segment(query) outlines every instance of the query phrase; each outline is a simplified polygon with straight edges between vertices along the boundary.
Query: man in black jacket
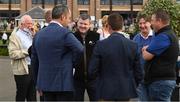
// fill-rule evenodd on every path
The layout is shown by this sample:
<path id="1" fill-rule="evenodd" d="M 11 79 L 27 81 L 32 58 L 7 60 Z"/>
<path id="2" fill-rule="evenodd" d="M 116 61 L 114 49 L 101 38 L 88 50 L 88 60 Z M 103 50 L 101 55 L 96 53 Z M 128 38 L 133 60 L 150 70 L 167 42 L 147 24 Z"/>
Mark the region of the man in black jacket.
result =
<path id="1" fill-rule="evenodd" d="M 152 40 L 152 41 L 149 45 L 142 48 L 143 57 L 146 61 L 145 66 L 145 76 L 144 81 L 147 87 L 149 100 L 147 101 L 169 101 L 176 84 L 175 79 L 176 81 L 176 72 L 175 74 L 176 68 L 176 63 L 178 55 L 179 50 L 178 45 L 178 41 L 176 36 L 173 32 L 170 26 L 170 18 L 168 14 L 168 13 L 161 9 L 159 9 L 155 12 L 154 12 L 151 18 L 151 21 L 153 29 L 155 32 L 155 36 Z"/>
<path id="2" fill-rule="evenodd" d="M 99 39 L 99 34 L 95 32 L 91 31 L 90 32 L 90 27 L 91 23 L 90 16 L 86 14 L 81 14 L 78 20 L 77 25 L 77 31 L 75 33 L 76 38 L 84 45 L 84 53 L 81 57 L 81 59 L 79 63 L 75 66 L 75 76 L 74 74 L 75 82 L 75 100 L 78 101 L 84 101 L 84 97 L 85 89 L 87 89 L 87 92 L 89 96 L 90 101 L 96 100 L 95 99 L 96 93 L 94 88 L 95 82 L 95 80 L 90 80 L 87 76 L 87 74 L 88 66 L 93 49 L 96 43 Z"/>

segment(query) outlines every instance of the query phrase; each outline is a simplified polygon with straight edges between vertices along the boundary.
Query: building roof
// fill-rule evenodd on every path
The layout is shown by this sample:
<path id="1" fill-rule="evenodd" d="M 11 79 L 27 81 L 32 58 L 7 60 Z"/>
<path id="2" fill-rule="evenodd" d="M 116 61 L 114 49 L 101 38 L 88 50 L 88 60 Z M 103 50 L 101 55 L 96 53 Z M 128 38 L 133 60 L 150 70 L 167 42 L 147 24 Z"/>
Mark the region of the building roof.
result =
<path id="1" fill-rule="evenodd" d="M 33 20 L 34 19 L 44 19 L 45 10 L 38 6 L 36 7 L 35 7 L 24 13 L 20 15 L 15 18 L 16 20 L 20 20 L 20 19 L 22 16 L 27 14 L 31 16 Z"/>

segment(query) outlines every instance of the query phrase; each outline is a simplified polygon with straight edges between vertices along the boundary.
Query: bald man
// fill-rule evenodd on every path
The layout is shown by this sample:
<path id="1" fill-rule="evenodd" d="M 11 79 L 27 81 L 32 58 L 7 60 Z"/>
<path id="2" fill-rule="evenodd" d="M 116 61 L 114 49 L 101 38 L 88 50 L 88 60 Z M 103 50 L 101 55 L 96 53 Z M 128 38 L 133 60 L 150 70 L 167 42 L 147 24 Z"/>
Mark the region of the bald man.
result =
<path id="1" fill-rule="evenodd" d="M 23 15 L 25 16 L 22 16 L 19 29 L 13 31 L 10 37 L 9 42 L 8 51 L 9 49 L 9 55 L 11 59 L 11 63 L 13 71 L 15 81 L 16 85 L 16 101 L 36 101 L 36 94 L 35 85 L 32 78 L 32 74 L 30 66 L 31 64 L 31 60 L 29 56 L 28 51 L 29 48 L 32 44 L 32 36 L 34 35 L 33 28 L 32 30 L 33 26 L 32 18 L 28 15 Z"/>

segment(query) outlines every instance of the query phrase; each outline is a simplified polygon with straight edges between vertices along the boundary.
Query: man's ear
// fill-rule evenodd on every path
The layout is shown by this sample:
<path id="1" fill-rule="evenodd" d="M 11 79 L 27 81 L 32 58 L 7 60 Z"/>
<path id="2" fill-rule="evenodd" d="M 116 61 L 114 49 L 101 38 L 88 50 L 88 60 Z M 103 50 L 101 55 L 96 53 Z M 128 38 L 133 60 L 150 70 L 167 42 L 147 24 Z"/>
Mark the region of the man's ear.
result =
<path id="1" fill-rule="evenodd" d="M 63 14 L 60 18 L 62 21 L 67 17 Z"/>

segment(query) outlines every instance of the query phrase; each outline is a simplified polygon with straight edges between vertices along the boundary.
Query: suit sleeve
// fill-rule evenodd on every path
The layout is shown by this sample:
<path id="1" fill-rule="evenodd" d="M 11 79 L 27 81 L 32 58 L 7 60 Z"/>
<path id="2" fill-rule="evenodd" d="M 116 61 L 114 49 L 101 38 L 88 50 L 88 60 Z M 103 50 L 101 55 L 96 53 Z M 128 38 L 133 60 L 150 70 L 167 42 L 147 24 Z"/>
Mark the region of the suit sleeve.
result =
<path id="1" fill-rule="evenodd" d="M 38 75 L 39 63 L 39 62 L 36 50 L 34 42 L 35 42 L 35 38 L 34 40 L 31 48 L 31 63 L 33 75 L 33 79 L 34 79 L 36 85 Z"/>
<path id="2" fill-rule="evenodd" d="M 26 57 L 30 54 L 28 54 L 28 50 L 26 49 L 19 48 L 19 43 L 18 45 L 17 39 L 15 35 L 15 34 L 12 33 L 12 34 L 9 39 L 9 43 L 8 48 L 10 58 L 17 60 L 15 59 L 21 59 Z"/>
<path id="3" fill-rule="evenodd" d="M 98 75 L 100 64 L 100 52 L 99 43 L 97 43 L 94 48 L 91 60 L 90 61 L 88 71 L 88 77 L 91 79 L 95 79 Z"/>
<path id="4" fill-rule="evenodd" d="M 137 87 L 139 84 L 143 79 L 143 73 L 140 63 L 140 54 L 138 52 L 138 48 L 136 45 L 136 52 L 135 50 L 136 54 L 135 52 L 134 64 L 134 68 L 133 66 L 134 70 L 134 75 Z"/>
<path id="5" fill-rule="evenodd" d="M 71 50 L 73 53 L 73 64 L 75 65 L 80 57 L 82 54 L 84 49 L 83 46 L 72 33 L 67 33 L 66 37 L 65 38 L 65 46 L 66 46 L 71 49 Z"/>

